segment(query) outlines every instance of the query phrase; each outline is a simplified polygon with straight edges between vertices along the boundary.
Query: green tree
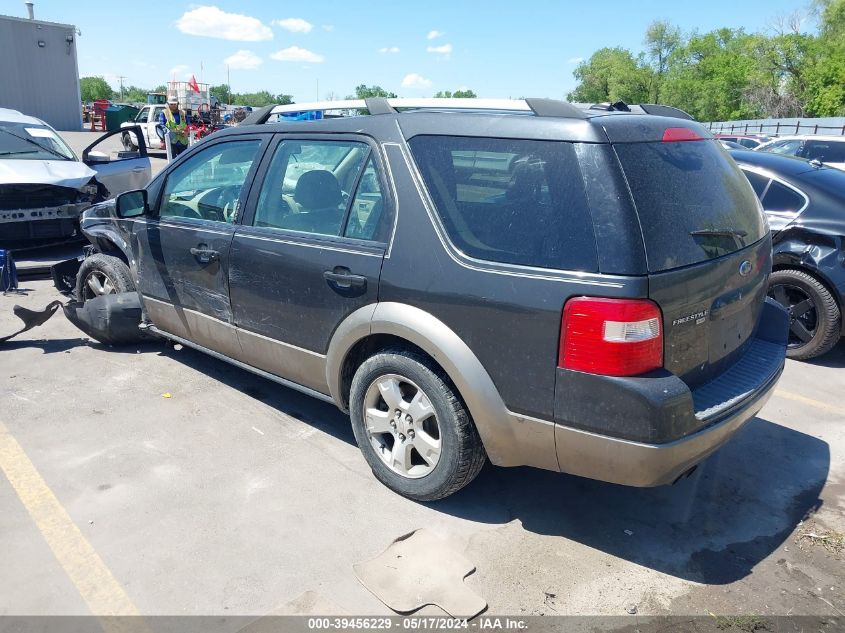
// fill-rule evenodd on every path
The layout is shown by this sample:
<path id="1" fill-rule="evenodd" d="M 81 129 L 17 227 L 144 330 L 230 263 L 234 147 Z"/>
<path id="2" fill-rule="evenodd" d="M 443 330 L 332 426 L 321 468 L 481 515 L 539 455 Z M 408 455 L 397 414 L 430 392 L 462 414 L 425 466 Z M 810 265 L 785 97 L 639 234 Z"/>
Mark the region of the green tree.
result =
<path id="1" fill-rule="evenodd" d="M 134 86 L 124 87 L 123 94 L 123 101 L 129 103 L 146 103 L 147 99 L 147 90 Z"/>
<path id="2" fill-rule="evenodd" d="M 652 78 L 652 71 L 643 61 L 636 59 L 629 50 L 620 47 L 599 49 L 587 60 L 580 63 L 573 73 L 580 83 L 568 96 L 569 101 L 592 103 L 623 101 L 630 103 L 640 103 L 647 102 Z"/>
<path id="3" fill-rule="evenodd" d="M 396 98 L 396 94 L 388 91 L 377 85 L 369 86 L 362 84 L 355 87 L 355 95 L 347 97 L 349 99 L 363 99 L 373 97 Z"/>
<path id="4" fill-rule="evenodd" d="M 102 76 L 94 76 L 92 77 L 84 77 L 80 78 L 80 86 L 81 98 L 83 102 L 89 102 L 100 99 L 113 99 L 114 93 L 111 87 Z"/>
<path id="5" fill-rule="evenodd" d="M 286 105 L 294 103 L 293 96 L 288 94 L 281 93 L 276 96 L 275 103 L 279 105 Z"/>
<path id="6" fill-rule="evenodd" d="M 652 22 L 647 29 L 645 40 L 647 58 L 649 59 L 653 73 L 651 93 L 653 103 L 659 103 L 660 97 L 661 85 L 673 54 L 683 42 L 680 30 L 666 21 L 658 20 Z"/>
<path id="7" fill-rule="evenodd" d="M 463 90 L 458 90 L 454 92 L 448 91 L 439 91 L 435 94 L 435 98 L 477 98 L 476 94 L 473 90 L 469 89 L 465 89 Z"/>
<path id="8" fill-rule="evenodd" d="M 210 94 L 218 99 L 219 103 L 226 104 L 232 103 L 230 86 L 226 83 L 214 86 L 209 87 Z"/>

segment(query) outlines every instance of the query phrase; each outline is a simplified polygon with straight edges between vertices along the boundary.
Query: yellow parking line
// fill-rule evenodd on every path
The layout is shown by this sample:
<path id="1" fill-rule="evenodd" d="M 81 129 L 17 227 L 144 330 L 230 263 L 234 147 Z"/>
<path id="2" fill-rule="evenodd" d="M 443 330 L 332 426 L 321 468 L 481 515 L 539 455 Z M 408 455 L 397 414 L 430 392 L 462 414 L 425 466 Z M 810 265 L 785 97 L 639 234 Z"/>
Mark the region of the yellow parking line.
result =
<path id="1" fill-rule="evenodd" d="M 100 616 L 123 615 L 138 615 L 138 611 L 134 604 L 99 556 L 77 527 L 8 429 L 0 421 L 0 466 L 60 564 L 87 604 L 93 614 Z M 127 629 L 128 622 L 117 619 L 103 618 L 100 623 L 104 629 L 114 631 Z M 140 623 L 136 620 L 132 629 Z"/>
<path id="2" fill-rule="evenodd" d="M 823 410 L 845 416 L 845 408 L 835 406 L 797 394 L 786 391 L 777 388 L 774 393 L 775 396 L 795 401 Z"/>

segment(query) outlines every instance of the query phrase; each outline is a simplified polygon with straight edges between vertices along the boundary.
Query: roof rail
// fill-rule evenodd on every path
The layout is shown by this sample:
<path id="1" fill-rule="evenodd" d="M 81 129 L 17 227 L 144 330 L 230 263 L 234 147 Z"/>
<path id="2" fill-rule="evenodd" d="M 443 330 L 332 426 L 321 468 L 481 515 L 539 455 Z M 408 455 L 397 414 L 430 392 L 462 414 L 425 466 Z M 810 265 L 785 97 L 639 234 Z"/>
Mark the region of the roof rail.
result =
<path id="1" fill-rule="evenodd" d="M 627 104 L 622 100 L 612 103 L 602 103 L 589 105 L 588 110 L 618 111 L 650 114 L 650 115 L 684 119 L 687 120 L 696 120 L 690 115 L 681 109 L 670 106 L 658 104 Z"/>
<path id="2" fill-rule="evenodd" d="M 392 114 L 406 110 L 457 110 L 532 113 L 536 116 L 577 119 L 587 119 L 590 110 L 619 111 L 648 114 L 693 120 L 691 116 L 682 110 L 668 106 L 654 104 L 628 105 L 621 101 L 602 104 L 574 104 L 563 101 L 543 98 L 513 99 L 441 98 L 374 98 L 311 102 L 269 106 L 254 111 L 242 122 L 246 124 L 265 123 L 278 114 L 315 111 L 326 112 L 336 111 L 356 114 L 367 110 L 371 115 Z"/>

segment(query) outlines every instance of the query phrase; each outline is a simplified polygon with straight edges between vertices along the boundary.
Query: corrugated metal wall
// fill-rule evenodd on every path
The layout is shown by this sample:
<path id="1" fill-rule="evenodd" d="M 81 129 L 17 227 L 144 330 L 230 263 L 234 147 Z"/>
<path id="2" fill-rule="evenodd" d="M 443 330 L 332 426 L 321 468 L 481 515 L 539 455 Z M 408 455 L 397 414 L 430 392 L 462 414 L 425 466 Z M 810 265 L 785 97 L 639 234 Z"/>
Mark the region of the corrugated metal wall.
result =
<path id="1" fill-rule="evenodd" d="M 0 103 L 0 107 L 11 108 L 39 118 L 60 130 L 77 130 L 82 129 L 76 43 L 76 30 L 74 26 L 0 16 Z"/>

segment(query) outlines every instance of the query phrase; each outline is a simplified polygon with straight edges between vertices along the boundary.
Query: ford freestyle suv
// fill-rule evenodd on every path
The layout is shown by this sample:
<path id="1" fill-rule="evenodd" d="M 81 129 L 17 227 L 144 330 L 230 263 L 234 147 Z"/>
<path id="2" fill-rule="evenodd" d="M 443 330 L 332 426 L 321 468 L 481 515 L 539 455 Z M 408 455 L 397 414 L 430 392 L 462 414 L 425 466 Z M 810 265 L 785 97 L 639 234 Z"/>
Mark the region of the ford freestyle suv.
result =
<path id="1" fill-rule="evenodd" d="M 501 466 L 528 465 L 636 487 L 674 483 L 727 440 L 766 403 L 783 368 L 788 326 L 785 310 L 765 295 L 772 261 L 769 227 L 751 186 L 725 151 L 704 128 L 679 111 L 658 106 L 585 108 L 551 100 L 371 100 L 263 108 L 239 126 L 196 143 L 145 187 L 89 210 L 82 225 L 96 252 L 79 269 L 77 292 L 109 311 L 108 292 L 137 292 L 145 331 L 201 350 L 349 411 L 358 446 L 378 479 L 396 492 L 416 500 L 442 499 L 476 477 L 486 460 Z M 342 110 L 366 115 L 289 122 L 290 112 Z"/>

